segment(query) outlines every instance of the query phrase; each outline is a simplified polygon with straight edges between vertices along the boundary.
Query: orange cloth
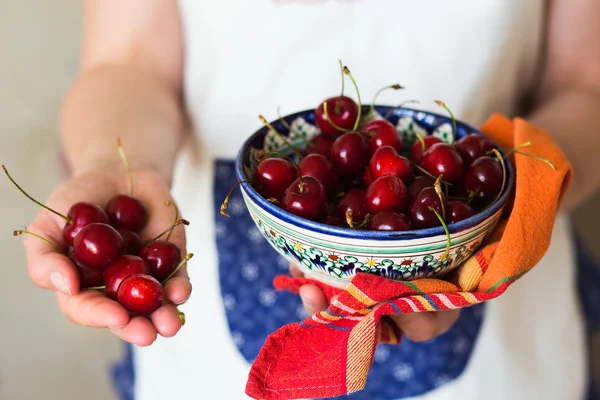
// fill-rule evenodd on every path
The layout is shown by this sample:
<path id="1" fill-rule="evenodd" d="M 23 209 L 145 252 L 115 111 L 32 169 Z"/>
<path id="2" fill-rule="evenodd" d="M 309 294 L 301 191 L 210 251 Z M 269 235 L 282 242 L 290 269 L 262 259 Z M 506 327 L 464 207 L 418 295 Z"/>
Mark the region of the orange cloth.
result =
<path id="1" fill-rule="evenodd" d="M 496 113 L 481 127 L 482 131 L 494 140 L 504 149 L 509 149 L 530 141 L 532 145 L 520 149 L 524 152 L 544 158 L 554 163 L 556 170 L 540 160 L 518 154 L 514 155 L 513 164 L 516 170 L 515 195 L 514 205 L 509 218 L 502 221 L 487 241 L 486 245 L 457 270 L 458 283 L 462 290 L 484 292 L 489 291 L 502 282 L 515 279 L 525 273 L 539 262 L 549 246 L 553 226 L 560 202 L 572 179 L 572 167 L 560 149 L 548 133 L 519 118 L 511 121 Z M 482 260 L 487 260 L 481 268 L 480 264 Z"/>

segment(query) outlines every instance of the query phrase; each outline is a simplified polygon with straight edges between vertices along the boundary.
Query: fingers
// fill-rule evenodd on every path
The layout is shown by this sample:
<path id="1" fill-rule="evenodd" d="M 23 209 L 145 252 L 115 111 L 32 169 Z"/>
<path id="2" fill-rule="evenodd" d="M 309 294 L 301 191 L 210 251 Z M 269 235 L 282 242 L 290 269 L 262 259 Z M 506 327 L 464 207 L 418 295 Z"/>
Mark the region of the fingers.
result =
<path id="1" fill-rule="evenodd" d="M 147 317 L 133 317 L 126 326 L 111 328 L 111 332 L 123 340 L 140 347 L 144 347 L 152 345 L 157 337 L 157 332 L 152 322 Z"/>
<path id="2" fill-rule="evenodd" d="M 85 290 L 74 296 L 70 296 L 58 293 L 57 298 L 60 308 L 64 315 L 72 322 L 81 325 L 98 328 L 113 327 L 125 327 L 130 321 L 130 317 L 127 311 L 118 303 L 106 297 L 103 293 L 93 290 Z"/>
<path id="3" fill-rule="evenodd" d="M 388 315 L 403 332 L 407 339 L 416 342 L 424 342 L 429 341 L 442 334 L 448 331 L 458 318 L 460 314 L 459 310 L 419 313 L 395 315 Z"/>
<path id="4" fill-rule="evenodd" d="M 165 288 L 166 298 L 171 302 L 177 305 L 185 303 L 191 294 L 192 288 L 191 282 L 187 276 L 176 276 L 171 279 L 165 284 Z"/>
<path id="5" fill-rule="evenodd" d="M 448 331 L 456 321 L 460 315 L 460 310 L 452 310 L 448 311 L 443 311 L 427 313 L 419 313 L 395 315 L 387 315 L 403 332 L 408 339 L 415 342 L 426 342 Z M 300 286 L 299 293 L 305 309 L 309 315 L 313 315 L 318 312 L 323 311 L 328 308 L 328 302 L 324 294 L 318 286 L 311 284 Z M 290 266 L 290 273 L 295 277 L 303 277 L 304 275 L 297 267 L 292 264 Z M 332 297 L 331 302 L 335 301 L 338 295 Z"/>
<path id="6" fill-rule="evenodd" d="M 294 277 L 304 277 L 304 275 L 294 264 L 290 264 L 290 274 Z"/>
<path id="7" fill-rule="evenodd" d="M 79 289 L 79 274 L 69 258 L 58 252 L 53 246 L 38 238 L 30 235 L 25 235 L 24 240 L 24 246 L 26 251 L 29 276 L 33 283 L 41 288 L 58 291 L 64 294 L 71 295 L 78 293 Z M 59 250 L 63 251 L 62 229 L 54 219 L 44 212 L 39 214 L 29 227 L 30 231 L 39 235 L 45 238 L 57 246 Z"/>
<path id="8" fill-rule="evenodd" d="M 299 294 L 302 300 L 303 305 L 305 309 L 309 315 L 313 315 L 318 312 L 323 311 L 328 308 L 328 303 L 326 298 L 321 289 L 317 286 L 313 284 L 308 284 L 300 287 Z"/>
<path id="9" fill-rule="evenodd" d="M 149 319 L 145 317 L 133 317 L 124 327 L 116 327 L 110 328 L 111 332 L 123 340 L 141 347 L 149 346 L 154 343 L 158 335 L 168 338 L 175 336 L 182 326 L 178 312 L 175 305 L 167 304 L 162 306 L 151 315 Z"/>
<path id="10" fill-rule="evenodd" d="M 174 305 L 168 304 L 162 306 L 151 315 L 150 319 L 158 334 L 166 338 L 175 336 L 175 334 L 182 328 L 181 321 L 177 309 Z"/>

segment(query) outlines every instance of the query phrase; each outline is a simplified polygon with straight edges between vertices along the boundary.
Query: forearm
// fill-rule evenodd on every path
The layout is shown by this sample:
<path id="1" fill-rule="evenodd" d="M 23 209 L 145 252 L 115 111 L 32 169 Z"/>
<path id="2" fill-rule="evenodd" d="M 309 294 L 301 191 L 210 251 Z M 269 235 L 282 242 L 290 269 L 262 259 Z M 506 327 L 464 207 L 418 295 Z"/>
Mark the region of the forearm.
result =
<path id="1" fill-rule="evenodd" d="M 90 170 L 119 160 L 116 144 L 117 138 L 121 138 L 128 157 L 134 168 L 155 168 L 170 182 L 177 150 L 183 134 L 184 118 L 180 99 L 166 86 L 161 85 L 160 81 L 132 68 L 116 66 L 108 66 L 82 72 L 73 84 L 64 101 L 61 122 L 62 146 L 74 174 L 78 175 Z"/>
<path id="2" fill-rule="evenodd" d="M 563 200 L 562 209 L 574 209 L 600 188 L 600 159 L 597 148 L 600 143 L 600 133 L 597 120 L 600 109 L 600 93 L 583 89 L 572 89 L 558 93 L 550 99 L 540 102 L 540 106 L 534 109 L 529 118 L 532 123 L 552 134 L 572 165 L 574 170 L 573 180 L 570 188 Z"/>

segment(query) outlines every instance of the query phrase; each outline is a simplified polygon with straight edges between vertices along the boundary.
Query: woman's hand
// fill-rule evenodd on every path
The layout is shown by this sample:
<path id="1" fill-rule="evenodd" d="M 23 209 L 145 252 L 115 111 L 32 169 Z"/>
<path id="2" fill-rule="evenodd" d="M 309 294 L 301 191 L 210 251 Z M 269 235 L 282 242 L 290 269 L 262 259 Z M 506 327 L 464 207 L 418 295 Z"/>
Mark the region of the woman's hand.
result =
<path id="1" fill-rule="evenodd" d="M 387 316 L 393 321 L 409 340 L 416 342 L 424 342 L 429 341 L 442 334 L 448 331 L 456 321 L 460 314 L 459 310 L 417 313 L 394 315 Z M 299 293 L 305 309 L 309 315 L 326 310 L 329 304 L 324 294 L 318 286 L 311 284 L 306 284 L 300 288 Z M 291 271 L 292 275 L 297 276 L 303 275 L 299 270 L 292 266 Z"/>
<path id="2" fill-rule="evenodd" d="M 126 341 L 139 346 L 147 346 L 154 342 L 158 334 L 165 337 L 174 336 L 182 326 L 176 305 L 183 303 L 191 294 L 191 286 L 185 266 L 166 284 L 165 291 L 166 302 L 148 318 L 139 316 L 131 318 L 128 312 L 119 303 L 108 298 L 97 290 L 81 290 L 78 271 L 66 256 L 57 252 L 52 246 L 28 234 L 24 240 L 30 278 L 37 286 L 57 292 L 58 303 L 64 315 L 72 322 L 81 325 L 98 328 L 108 328 L 117 336 Z M 77 202 L 89 202 L 104 207 L 115 194 L 129 194 L 129 180 L 122 164 L 115 163 L 75 177 L 56 188 L 44 204 L 66 216 L 71 206 Z M 175 216 L 174 209 L 165 205 L 166 200 L 172 200 L 167 183 L 161 175 L 151 170 L 141 170 L 133 173 L 134 189 L 134 196 L 144 203 L 150 215 L 149 221 L 146 227 L 141 233 L 142 240 L 152 239 L 174 223 Z M 46 238 L 64 248 L 62 233 L 65 221 L 61 218 L 43 209 L 30 225 L 29 230 Z M 180 247 L 183 257 L 186 250 L 184 227 L 176 227 L 169 239 Z"/>

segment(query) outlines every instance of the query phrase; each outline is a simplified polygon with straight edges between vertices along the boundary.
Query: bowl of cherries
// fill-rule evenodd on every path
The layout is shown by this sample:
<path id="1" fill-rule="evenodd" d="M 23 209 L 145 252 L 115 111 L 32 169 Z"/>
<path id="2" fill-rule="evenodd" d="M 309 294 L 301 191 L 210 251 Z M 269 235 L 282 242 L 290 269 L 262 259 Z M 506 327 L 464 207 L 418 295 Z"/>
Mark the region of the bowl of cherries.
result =
<path id="1" fill-rule="evenodd" d="M 13 231 L 15 236 L 26 234 L 34 236 L 50 245 L 57 252 L 68 258 L 79 273 L 81 290 L 101 290 L 108 298 L 118 302 L 133 315 L 149 315 L 161 306 L 165 301 L 164 286 L 193 255 L 184 255 L 178 245 L 169 240 L 172 231 L 179 225 L 189 225 L 188 221 L 179 218 L 179 214 L 174 204 L 168 200 L 164 204 L 174 208 L 174 223 L 158 236 L 145 241 L 141 240 L 140 233 L 146 226 L 150 217 L 148 210 L 141 200 L 133 196 L 134 185 L 129 165 L 119 141 L 118 148 L 130 179 L 130 194 L 117 194 L 106 204 L 101 205 L 85 202 L 78 202 L 72 205 L 66 215 L 50 208 L 31 197 L 13 178 L 3 164 L 2 169 L 13 184 L 27 197 L 35 203 L 65 220 L 61 241 L 56 243 L 34 232 L 25 229 Z M 184 314 L 180 312 L 180 318 L 184 321 Z"/>
<path id="2" fill-rule="evenodd" d="M 514 171 L 497 145 L 478 129 L 455 119 L 448 107 L 442 102 L 436 102 L 449 116 L 411 108 L 374 105 L 364 108 L 347 95 L 326 99 L 315 109 L 298 112 L 269 122 L 260 116 L 263 126 L 249 137 L 240 149 L 236 162 L 237 177 L 246 207 L 259 230 L 276 251 L 295 264 L 308 276 L 334 287 L 344 288 L 358 272 L 376 274 L 390 279 L 404 281 L 445 275 L 467 260 L 493 230 L 510 202 L 514 183 Z M 220 213 L 227 215 L 227 197 Z M 356 85 L 348 69 L 344 68 L 345 72 Z"/>

